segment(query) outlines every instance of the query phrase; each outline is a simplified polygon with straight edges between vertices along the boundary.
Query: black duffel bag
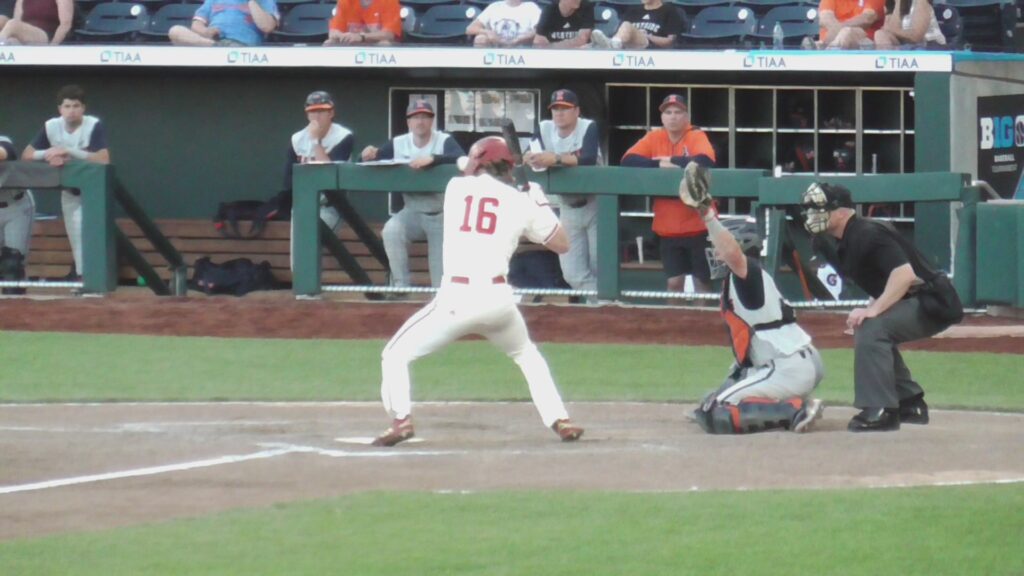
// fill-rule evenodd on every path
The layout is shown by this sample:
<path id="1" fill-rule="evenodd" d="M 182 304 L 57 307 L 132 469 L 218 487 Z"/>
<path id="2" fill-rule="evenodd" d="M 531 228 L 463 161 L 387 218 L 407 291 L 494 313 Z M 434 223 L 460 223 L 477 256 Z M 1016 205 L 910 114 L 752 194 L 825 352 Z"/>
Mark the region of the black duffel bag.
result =
<path id="1" fill-rule="evenodd" d="M 945 274 L 940 272 L 929 281 L 919 287 L 917 293 L 917 297 L 923 310 L 932 318 L 947 324 L 957 324 L 963 320 L 964 312 L 962 303 L 955 288 L 950 280 Z"/>

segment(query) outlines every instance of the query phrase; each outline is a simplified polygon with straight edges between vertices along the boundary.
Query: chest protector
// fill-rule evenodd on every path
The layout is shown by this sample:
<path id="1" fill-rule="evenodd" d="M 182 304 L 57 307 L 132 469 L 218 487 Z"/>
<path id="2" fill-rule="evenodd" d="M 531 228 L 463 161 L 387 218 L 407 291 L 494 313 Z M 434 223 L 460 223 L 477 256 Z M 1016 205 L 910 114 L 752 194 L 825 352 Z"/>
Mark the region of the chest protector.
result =
<path id="1" fill-rule="evenodd" d="M 783 299 L 770 275 L 763 270 L 757 270 L 762 276 L 764 294 L 763 305 L 755 310 L 746 309 L 735 294 L 734 275 L 730 274 L 723 286 L 721 302 L 721 312 L 727 325 L 736 362 L 741 366 L 747 367 L 766 364 L 774 359 L 794 354 L 811 343 L 811 337 L 797 325 L 794 311 Z"/>

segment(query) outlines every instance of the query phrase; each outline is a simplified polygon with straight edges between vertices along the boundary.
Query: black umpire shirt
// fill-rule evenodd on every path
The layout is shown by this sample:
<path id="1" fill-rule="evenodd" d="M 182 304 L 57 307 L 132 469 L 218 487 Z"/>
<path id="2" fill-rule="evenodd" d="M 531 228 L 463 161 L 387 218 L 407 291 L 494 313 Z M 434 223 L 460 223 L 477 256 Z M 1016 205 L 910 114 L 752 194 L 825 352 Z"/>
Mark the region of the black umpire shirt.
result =
<path id="1" fill-rule="evenodd" d="M 899 233 L 887 229 L 884 223 L 854 215 L 850 218 L 838 246 L 838 256 L 842 275 L 850 279 L 872 297 L 877 298 L 882 294 L 891 272 L 896 268 L 909 263 L 907 254 L 893 235 Z"/>

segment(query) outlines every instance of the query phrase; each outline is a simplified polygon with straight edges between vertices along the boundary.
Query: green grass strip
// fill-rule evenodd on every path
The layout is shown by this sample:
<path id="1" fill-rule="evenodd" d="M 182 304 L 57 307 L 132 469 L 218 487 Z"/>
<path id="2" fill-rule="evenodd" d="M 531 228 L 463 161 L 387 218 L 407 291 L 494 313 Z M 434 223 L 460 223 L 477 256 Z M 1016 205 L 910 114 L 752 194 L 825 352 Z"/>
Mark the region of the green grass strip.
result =
<path id="1" fill-rule="evenodd" d="M 378 400 L 382 341 L 238 339 L 0 332 L 0 402 L 129 400 L 133 401 L 266 400 Z M 719 384 L 732 360 L 728 348 L 638 345 L 545 344 L 541 346 L 566 400 L 694 401 Z M 934 406 L 1024 410 L 1024 388 L 1018 384 L 1024 370 L 1024 356 L 986 353 L 940 353 L 907 351 L 903 355 Z M 516 366 L 485 341 L 460 342 L 414 364 L 414 400 L 528 400 L 528 391 Z M 848 404 L 852 401 L 852 350 L 827 350 L 823 352 L 827 375 L 817 394 L 829 402 Z"/>
<path id="2" fill-rule="evenodd" d="M 557 574 L 561 576 L 727 574 L 846 576 L 890 574 L 931 576 L 976 574 L 1007 575 L 1024 573 L 1024 551 L 1019 544 L 1024 528 L 1024 485 L 900 489 L 646 494 L 586 493 L 491 493 L 475 494 L 367 493 L 330 500 L 298 503 L 149 526 L 0 543 L 0 574 L 83 576 L 215 574 L 220 575 L 530 575 Z"/>

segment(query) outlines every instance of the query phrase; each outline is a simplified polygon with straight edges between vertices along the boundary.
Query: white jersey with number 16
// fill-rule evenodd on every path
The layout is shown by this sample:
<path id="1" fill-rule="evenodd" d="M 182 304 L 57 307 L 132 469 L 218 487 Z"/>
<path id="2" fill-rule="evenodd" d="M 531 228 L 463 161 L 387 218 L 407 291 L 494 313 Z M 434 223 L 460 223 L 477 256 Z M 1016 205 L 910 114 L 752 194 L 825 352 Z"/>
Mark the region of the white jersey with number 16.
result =
<path id="1" fill-rule="evenodd" d="M 477 176 L 456 177 L 450 181 L 445 192 L 443 268 L 446 276 L 486 279 L 507 275 L 509 262 L 517 247 L 521 237 L 542 244 L 549 240 L 558 229 L 559 221 L 541 194 L 523 193 L 485 173 Z"/>

